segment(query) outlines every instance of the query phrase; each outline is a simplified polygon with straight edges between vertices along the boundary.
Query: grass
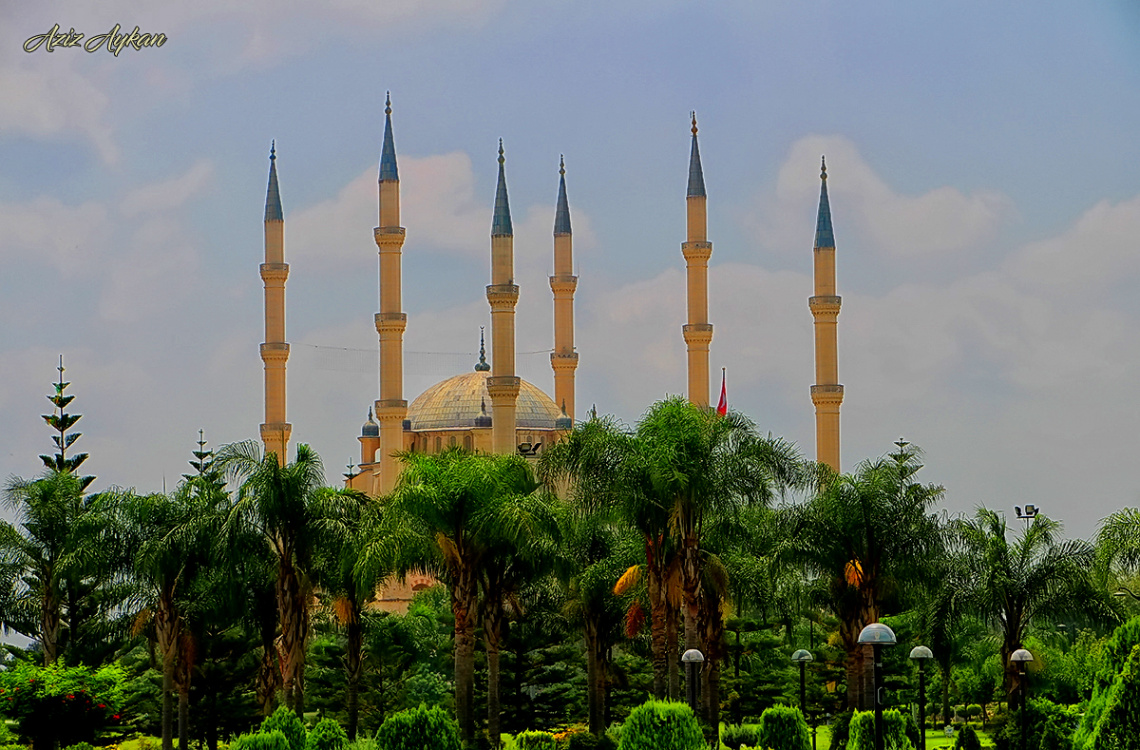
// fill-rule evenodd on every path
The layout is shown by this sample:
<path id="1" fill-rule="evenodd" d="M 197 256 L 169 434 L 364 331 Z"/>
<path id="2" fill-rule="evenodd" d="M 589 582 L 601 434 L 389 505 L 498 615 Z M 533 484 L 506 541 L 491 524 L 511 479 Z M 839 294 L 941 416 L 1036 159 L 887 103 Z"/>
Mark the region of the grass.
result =
<path id="1" fill-rule="evenodd" d="M 952 748 L 954 744 L 954 738 L 947 737 L 943 730 L 927 729 L 926 734 L 926 746 L 928 750 L 932 750 L 936 748 Z M 828 726 L 820 726 L 817 731 L 815 747 L 819 750 L 827 750 L 830 745 L 831 735 Z M 993 747 L 994 743 L 987 733 L 976 729 L 980 740 L 983 747 Z"/>

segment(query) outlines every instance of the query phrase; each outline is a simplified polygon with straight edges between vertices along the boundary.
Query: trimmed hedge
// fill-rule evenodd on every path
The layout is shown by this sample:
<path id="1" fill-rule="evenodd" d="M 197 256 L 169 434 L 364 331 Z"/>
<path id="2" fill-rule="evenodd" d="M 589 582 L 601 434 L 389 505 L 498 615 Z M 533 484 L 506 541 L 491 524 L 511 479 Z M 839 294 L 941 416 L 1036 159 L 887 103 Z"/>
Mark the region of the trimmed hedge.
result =
<path id="1" fill-rule="evenodd" d="M 515 744 L 516 750 L 556 750 L 557 743 L 553 734 L 543 731 L 523 731 L 516 735 L 515 740 Z"/>
<path id="2" fill-rule="evenodd" d="M 954 750 L 981 750 L 981 744 L 977 734 L 971 726 L 967 724 L 958 732 L 953 746 Z"/>
<path id="3" fill-rule="evenodd" d="M 270 733 L 279 730 L 285 737 L 289 746 L 289 750 L 305 750 L 307 736 L 303 721 L 292 711 L 283 705 L 278 707 L 274 713 L 264 719 L 260 729 L 260 733 Z"/>
<path id="4" fill-rule="evenodd" d="M 230 750 L 290 750 L 290 746 L 286 735 L 278 729 L 270 732 L 261 732 L 243 735 L 234 740 L 230 745 Z"/>
<path id="5" fill-rule="evenodd" d="M 377 750 L 462 750 L 458 728 L 455 722 L 445 710 L 438 706 L 428 709 L 422 703 L 418 708 L 402 711 L 388 717 L 377 731 L 376 738 Z"/>
<path id="6" fill-rule="evenodd" d="M 619 750 L 705 750 L 707 745 L 695 716 L 686 703 L 650 700 L 632 711 L 622 727 Z"/>
<path id="7" fill-rule="evenodd" d="M 871 711 L 855 713 L 851 720 L 849 738 L 846 746 L 847 750 L 875 750 L 875 714 Z M 914 746 L 907 735 L 905 718 L 899 711 L 893 709 L 883 711 L 884 746 L 888 750 L 914 750 Z"/>
<path id="8" fill-rule="evenodd" d="M 755 747 L 759 745 L 759 724 L 743 724 L 741 725 L 726 725 L 723 729 L 721 735 L 721 742 L 731 750 L 739 750 L 742 746 Z"/>
<path id="9" fill-rule="evenodd" d="M 754 743 L 758 747 L 776 750 L 810 750 L 810 739 L 807 724 L 799 709 L 787 706 L 772 706 L 761 714 L 758 742 Z"/>
<path id="10" fill-rule="evenodd" d="M 346 733 L 333 718 L 324 718 L 318 722 L 308 734 L 306 742 L 306 750 L 343 750 L 348 743 L 348 738 Z"/>

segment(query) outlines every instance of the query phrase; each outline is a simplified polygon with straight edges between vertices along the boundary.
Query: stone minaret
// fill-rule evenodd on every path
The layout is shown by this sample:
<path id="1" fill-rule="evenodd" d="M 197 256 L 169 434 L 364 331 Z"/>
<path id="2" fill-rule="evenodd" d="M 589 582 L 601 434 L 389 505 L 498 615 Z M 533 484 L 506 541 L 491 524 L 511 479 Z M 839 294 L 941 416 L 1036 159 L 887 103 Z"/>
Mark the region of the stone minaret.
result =
<path id="1" fill-rule="evenodd" d="M 401 259 L 406 230 L 400 224 L 400 202 L 399 181 L 392 129 L 390 95 L 385 108 L 386 121 L 379 171 L 379 226 L 373 230 L 379 254 L 379 282 L 380 310 L 373 318 L 379 339 L 380 359 L 380 397 L 375 402 L 375 417 L 379 425 L 380 494 L 392 491 L 399 471 L 398 461 L 393 454 L 404 449 L 403 424 L 407 414 L 407 402 L 403 397 L 403 335 L 406 328 L 406 314 L 401 311 Z"/>
<path id="2" fill-rule="evenodd" d="M 837 318 L 840 311 L 841 299 L 836 293 L 835 246 L 827 189 L 826 163 L 821 159 L 821 188 L 814 248 L 814 295 L 809 300 L 809 307 L 814 319 L 815 341 L 816 385 L 811 386 L 811 397 L 816 410 L 816 437 L 817 461 L 827 464 L 836 472 L 840 471 L 840 409 L 844 393 L 843 386 L 838 383 L 837 360 Z"/>
<path id="3" fill-rule="evenodd" d="M 554 228 L 554 274 L 549 279 L 554 299 L 554 350 L 551 354 L 551 363 L 554 374 L 555 400 L 572 422 L 575 412 L 575 373 L 579 357 L 574 348 L 574 329 L 573 300 L 578 278 L 572 274 L 572 231 L 566 191 L 564 162 L 560 159 L 560 179 Z"/>
<path id="4" fill-rule="evenodd" d="M 498 454 L 513 454 L 516 450 L 516 404 L 521 381 L 515 373 L 515 311 L 519 290 L 513 279 L 513 234 L 505 176 L 503 147 L 500 139 L 498 162 L 499 170 L 491 236 L 491 284 L 486 287 L 487 298 L 491 309 L 492 337 L 492 374 L 487 380 L 487 387 L 492 403 L 492 451 Z"/>
<path id="5" fill-rule="evenodd" d="M 275 453 L 280 466 L 287 462 L 287 449 L 292 427 L 286 421 L 286 365 L 290 349 L 285 339 L 285 286 L 290 267 L 284 262 L 283 243 L 283 215 L 279 190 L 274 143 L 271 147 L 269 176 L 264 219 L 265 261 L 259 268 L 264 284 L 265 323 L 265 342 L 259 346 L 264 366 L 265 421 L 259 427 L 266 454 Z"/>
<path id="6" fill-rule="evenodd" d="M 687 239 L 681 246 L 687 269 L 687 324 L 683 326 L 683 336 L 687 346 L 688 396 L 691 403 L 705 407 L 709 406 L 709 350 L 713 335 L 713 327 L 708 321 L 708 264 L 713 248 L 707 240 L 707 201 L 698 146 L 696 117 L 692 113 L 692 141 L 687 193 Z"/>

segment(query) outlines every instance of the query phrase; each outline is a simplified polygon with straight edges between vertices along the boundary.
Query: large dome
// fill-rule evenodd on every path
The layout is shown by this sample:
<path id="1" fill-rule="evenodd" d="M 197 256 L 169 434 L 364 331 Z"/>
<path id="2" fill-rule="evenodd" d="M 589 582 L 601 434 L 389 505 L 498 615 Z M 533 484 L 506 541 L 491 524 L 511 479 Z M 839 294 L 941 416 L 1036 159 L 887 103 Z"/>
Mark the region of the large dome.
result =
<path id="1" fill-rule="evenodd" d="M 407 412 L 411 430 L 417 431 L 474 427 L 485 403 L 488 417 L 492 412 L 492 403 L 486 385 L 490 372 L 478 371 L 458 375 L 431 386 L 412 402 Z M 521 379 L 520 390 L 517 398 L 516 427 L 549 430 L 556 429 L 556 420 L 561 416 L 561 410 L 552 399 L 533 384 Z"/>

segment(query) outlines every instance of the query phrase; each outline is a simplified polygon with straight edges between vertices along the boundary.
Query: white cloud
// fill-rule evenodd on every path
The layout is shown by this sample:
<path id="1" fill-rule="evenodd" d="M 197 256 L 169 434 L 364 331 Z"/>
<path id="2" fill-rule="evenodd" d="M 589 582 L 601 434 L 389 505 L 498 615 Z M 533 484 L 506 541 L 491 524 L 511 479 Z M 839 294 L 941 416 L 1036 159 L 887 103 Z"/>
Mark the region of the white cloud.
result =
<path id="1" fill-rule="evenodd" d="M 55 197 L 41 196 L 29 201 L 18 203 L 0 203 L 0 226 L 5 227 L 0 239 L 0 256 L 8 260 L 41 261 L 45 260 L 67 277 L 90 272 L 104 255 L 105 246 L 112 230 L 106 207 L 101 203 L 90 201 L 77 205 L 66 205 Z"/>
<path id="2" fill-rule="evenodd" d="M 198 159 L 186 173 L 164 181 L 144 186 L 129 193 L 120 203 L 120 211 L 126 218 L 134 218 L 143 213 L 151 213 L 178 208 L 212 184 L 215 171 L 212 162 L 207 159 Z"/>
<path id="3" fill-rule="evenodd" d="M 758 197 L 754 215 L 743 219 L 752 228 L 762 245 L 776 252 L 799 252 L 813 240 L 820 187 L 819 172 L 821 154 L 828 158 L 828 189 L 838 245 L 843 246 L 845 236 L 856 236 L 862 245 L 895 257 L 937 256 L 964 252 L 993 241 L 1001 225 L 1013 212 L 1011 200 L 996 191 L 982 190 L 966 196 L 953 187 L 940 187 L 918 196 L 901 195 L 888 186 L 864 160 L 853 143 L 841 136 L 809 136 L 795 141 L 779 173 L 774 196 Z"/>

